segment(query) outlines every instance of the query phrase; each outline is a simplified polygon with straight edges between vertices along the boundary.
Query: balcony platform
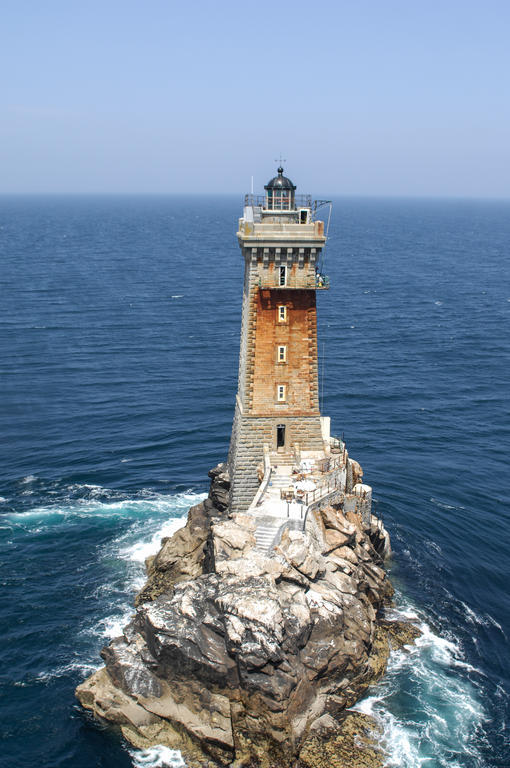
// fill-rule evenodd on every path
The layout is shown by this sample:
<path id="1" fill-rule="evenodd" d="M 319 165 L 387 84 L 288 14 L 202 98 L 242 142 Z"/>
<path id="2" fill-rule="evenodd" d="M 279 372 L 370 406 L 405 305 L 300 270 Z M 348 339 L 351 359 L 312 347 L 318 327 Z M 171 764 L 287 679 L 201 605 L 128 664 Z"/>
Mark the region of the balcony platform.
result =
<path id="1" fill-rule="evenodd" d="M 322 275 L 314 280 L 305 281 L 298 284 L 291 283 L 291 284 L 282 285 L 276 284 L 276 281 L 259 279 L 259 288 L 262 290 L 329 290 L 330 286 L 330 281 L 328 276 Z"/>

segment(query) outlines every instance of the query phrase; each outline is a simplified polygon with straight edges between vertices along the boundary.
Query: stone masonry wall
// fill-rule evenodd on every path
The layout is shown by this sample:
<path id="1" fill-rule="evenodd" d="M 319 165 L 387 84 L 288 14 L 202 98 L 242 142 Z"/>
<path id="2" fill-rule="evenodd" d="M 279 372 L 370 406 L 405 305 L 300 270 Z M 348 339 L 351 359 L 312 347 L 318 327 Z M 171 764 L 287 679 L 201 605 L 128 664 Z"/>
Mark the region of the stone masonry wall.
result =
<path id="1" fill-rule="evenodd" d="M 244 406 L 246 395 L 247 373 L 248 341 L 253 335 L 253 317 L 254 287 L 255 277 L 248 262 L 245 262 L 245 269 L 243 291 L 241 329 L 238 384 L 238 395 Z"/>
<path id="2" fill-rule="evenodd" d="M 259 486 L 258 467 L 263 461 L 265 444 L 273 451 L 276 447 L 276 425 L 282 423 L 286 424 L 288 432 L 287 442 L 289 448 L 296 443 L 310 450 L 322 450 L 323 443 L 319 416 L 305 417 L 296 417 L 286 420 L 279 417 L 259 417 L 241 414 L 239 407 L 236 407 L 228 464 L 231 481 L 231 512 L 244 512 L 251 503 Z"/>

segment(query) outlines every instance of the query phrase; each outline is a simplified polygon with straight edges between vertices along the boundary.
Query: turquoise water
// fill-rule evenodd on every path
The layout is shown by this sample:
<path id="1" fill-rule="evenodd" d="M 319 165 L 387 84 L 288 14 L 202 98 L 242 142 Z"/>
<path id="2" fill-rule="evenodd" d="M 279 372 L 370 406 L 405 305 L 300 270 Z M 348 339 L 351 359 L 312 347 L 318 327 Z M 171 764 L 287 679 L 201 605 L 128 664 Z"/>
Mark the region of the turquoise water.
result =
<path id="1" fill-rule="evenodd" d="M 240 198 L 1 198 L 0 202 L 1 380 L 0 556 L 1 605 L 1 764 L 42 768 L 180 765 L 180 756 L 162 748 L 144 752 L 126 748 L 116 734 L 93 723 L 74 702 L 73 687 L 100 664 L 99 651 L 130 614 L 134 592 L 143 581 L 143 561 L 207 490 L 207 470 L 227 455 L 236 383 L 243 267 L 234 234 Z M 345 435 L 351 454 L 362 463 L 396 551 L 390 573 L 397 590 L 395 614 L 413 617 L 424 631 L 414 650 L 393 654 L 387 677 L 357 706 L 381 719 L 389 764 L 406 768 L 450 766 L 493 768 L 510 764 L 507 728 L 510 685 L 508 670 L 509 430 L 508 399 L 510 284 L 507 260 L 510 241 L 510 204 L 488 202 L 337 200 L 324 267 L 332 286 L 319 297 L 321 371 L 324 360 L 323 412 L 332 417 L 333 433 Z"/>

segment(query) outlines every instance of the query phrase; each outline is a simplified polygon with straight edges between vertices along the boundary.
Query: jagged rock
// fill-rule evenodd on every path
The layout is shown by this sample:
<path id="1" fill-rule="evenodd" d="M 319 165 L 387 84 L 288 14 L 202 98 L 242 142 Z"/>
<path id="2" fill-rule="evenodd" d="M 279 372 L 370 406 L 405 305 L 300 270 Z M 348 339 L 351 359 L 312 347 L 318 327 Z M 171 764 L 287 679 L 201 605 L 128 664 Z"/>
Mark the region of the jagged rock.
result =
<path id="1" fill-rule="evenodd" d="M 93 710 L 96 715 L 117 725 L 131 725 L 136 728 L 152 724 L 157 721 L 156 717 L 140 706 L 134 698 L 125 694 L 114 682 L 106 669 L 102 668 L 93 674 L 82 684 L 77 687 L 76 696 L 84 708 Z"/>
<path id="2" fill-rule="evenodd" d="M 240 515 L 236 515 L 234 519 L 223 520 L 216 523 L 212 526 L 212 533 L 214 557 L 216 563 L 222 560 L 229 560 L 243 558 L 247 553 L 251 549 L 255 546 L 256 542 L 254 535 L 255 525 L 251 517 Z"/>
<path id="3" fill-rule="evenodd" d="M 361 754 L 346 723 L 356 722 L 362 740 L 367 738 L 354 715 L 344 716 L 344 707 L 351 706 L 385 668 L 391 642 L 413 635 L 391 621 L 383 623 L 376 618 L 392 591 L 375 547 L 384 537 L 381 527 L 364 531 L 333 506 L 310 515 L 306 532 L 285 529 L 271 558 L 256 549 L 254 517 L 246 515 L 228 515 L 229 482 L 224 464 L 210 472 L 212 483 L 208 499 L 190 510 L 186 526 L 164 541 L 158 554 L 147 562 L 148 581 L 137 597 L 137 611 L 120 638 L 116 638 L 102 653 L 106 666 L 76 689 L 80 703 L 98 716 L 120 725 L 126 738 L 138 747 L 161 743 L 182 750 L 189 768 L 205 765 L 258 765 L 262 768 L 337 765 L 334 749 L 346 756 L 347 740 L 352 754 Z M 351 475 L 359 477 L 355 463 L 351 462 Z"/>
<path id="4" fill-rule="evenodd" d="M 325 545 L 323 549 L 323 554 L 327 554 L 336 549 L 350 544 L 350 537 L 338 530 L 330 529 L 326 529 L 325 534 Z"/>
<path id="5" fill-rule="evenodd" d="M 292 567 L 296 569 L 302 574 L 312 580 L 318 576 L 323 574 L 325 570 L 325 562 L 320 553 L 314 552 L 311 542 L 310 537 L 300 531 L 286 530 L 282 536 L 280 544 L 276 549 L 277 553 L 281 555 Z"/>
<path id="6" fill-rule="evenodd" d="M 331 550 L 331 554 L 341 558 L 353 564 L 358 566 L 359 560 L 358 554 L 354 550 L 347 546 L 342 546 L 332 551 Z"/>
<path id="7" fill-rule="evenodd" d="M 356 531 L 356 527 L 345 518 L 341 512 L 330 505 L 321 508 L 320 513 L 325 529 L 332 529 L 344 534 L 347 543 L 353 542 Z"/>
<path id="8" fill-rule="evenodd" d="M 149 669 L 155 663 L 141 635 L 136 635 L 133 642 L 127 642 L 124 637 L 116 638 L 102 651 L 101 655 L 107 666 L 110 677 L 122 690 L 132 695 L 157 696 L 161 695 L 161 682 Z"/>
<path id="9" fill-rule="evenodd" d="M 155 697 L 139 697 L 138 701 L 143 708 L 152 714 L 180 725 L 189 733 L 201 741 L 213 742 L 228 748 L 233 748 L 233 737 L 230 713 L 230 702 L 228 697 L 211 692 L 206 688 L 189 682 L 183 683 L 173 680 L 171 686 L 164 684 L 159 696 Z"/>
<path id="10" fill-rule="evenodd" d="M 381 733 L 381 729 L 374 719 L 369 716 L 359 712 L 347 712 L 337 720 L 328 715 L 323 716 L 314 722 L 300 752 L 295 768 L 382 768 L 384 761 L 384 754 L 381 750 L 378 743 Z"/>
<path id="11" fill-rule="evenodd" d="M 226 464 L 221 463 L 209 471 L 209 476 L 212 480 L 210 494 L 210 499 L 215 508 L 220 512 L 226 511 L 229 505 L 230 480 Z"/>
<path id="12" fill-rule="evenodd" d="M 146 564 L 148 569 L 148 582 L 136 598 L 136 605 L 154 599 L 180 581 L 197 577 L 203 572 L 210 521 L 204 502 L 189 509 L 187 524 L 171 537 L 162 539 L 162 546 L 155 558 L 150 558 Z"/>
<path id="13" fill-rule="evenodd" d="M 328 563 L 324 579 L 328 584 L 334 586 L 339 592 L 354 595 L 358 592 L 358 585 L 355 579 L 332 566 Z"/>
<path id="14" fill-rule="evenodd" d="M 396 620 L 392 621 L 381 619 L 380 622 L 381 627 L 386 633 L 392 648 L 396 650 L 401 648 L 407 645 L 411 645 L 422 633 L 418 627 L 408 622 L 400 621 Z"/>

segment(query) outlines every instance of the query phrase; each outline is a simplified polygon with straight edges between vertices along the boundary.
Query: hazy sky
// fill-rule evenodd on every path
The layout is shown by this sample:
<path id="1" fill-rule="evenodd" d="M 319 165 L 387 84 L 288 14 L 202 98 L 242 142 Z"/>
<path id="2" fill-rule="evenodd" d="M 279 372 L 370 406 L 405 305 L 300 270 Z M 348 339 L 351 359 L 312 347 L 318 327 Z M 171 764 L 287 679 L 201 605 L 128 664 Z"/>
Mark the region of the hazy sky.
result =
<path id="1" fill-rule="evenodd" d="M 252 173 L 258 191 L 272 174 L 280 152 L 286 160 L 285 169 L 303 193 L 334 194 L 510 197 L 510 0 L 324 0 L 316 3 L 284 0 L 241 1 L 105 0 L 3 0 L 0 11 L 0 69 L 2 73 L 0 135 L 0 192 L 248 192 Z"/>

